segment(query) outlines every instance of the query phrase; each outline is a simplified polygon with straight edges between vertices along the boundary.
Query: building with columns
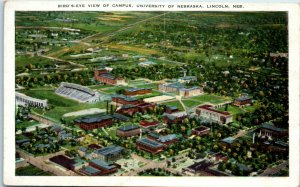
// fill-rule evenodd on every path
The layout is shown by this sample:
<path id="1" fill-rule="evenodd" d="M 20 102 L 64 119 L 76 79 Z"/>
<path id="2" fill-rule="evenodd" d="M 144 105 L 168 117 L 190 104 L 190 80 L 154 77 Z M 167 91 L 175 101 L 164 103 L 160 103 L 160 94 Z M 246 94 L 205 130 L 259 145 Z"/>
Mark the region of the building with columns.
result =
<path id="1" fill-rule="evenodd" d="M 212 105 L 206 104 L 207 105 L 202 105 L 196 108 L 196 114 L 202 117 L 217 123 L 220 124 L 227 124 L 233 121 L 233 117 L 229 112 L 225 111 L 220 111 L 215 109 Z"/>
<path id="2" fill-rule="evenodd" d="M 48 102 L 47 100 L 43 100 L 31 97 L 24 94 L 23 93 L 15 92 L 16 105 L 19 106 L 29 106 L 39 108 L 46 108 L 48 106 Z"/>

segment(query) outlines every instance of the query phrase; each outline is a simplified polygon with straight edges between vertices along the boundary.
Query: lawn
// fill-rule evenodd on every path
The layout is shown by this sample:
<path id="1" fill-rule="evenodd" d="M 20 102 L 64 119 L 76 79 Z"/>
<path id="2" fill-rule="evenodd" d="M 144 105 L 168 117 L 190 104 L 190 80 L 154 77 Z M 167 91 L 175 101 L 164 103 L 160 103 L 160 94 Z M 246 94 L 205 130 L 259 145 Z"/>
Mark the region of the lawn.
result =
<path id="1" fill-rule="evenodd" d="M 192 97 L 191 97 L 187 100 L 195 101 L 201 103 L 205 103 L 220 104 L 231 100 L 231 98 L 227 98 L 219 96 L 209 94 L 205 94 L 203 95 Z"/>
<path id="2" fill-rule="evenodd" d="M 186 99 L 182 99 L 182 101 L 186 107 L 191 108 L 195 107 L 204 103 L 205 102 L 192 100 Z"/>
<path id="3" fill-rule="evenodd" d="M 227 111 L 231 113 L 233 115 L 242 114 L 240 113 L 245 113 L 245 111 L 238 107 L 230 105 L 228 105 L 228 107 Z M 224 111 L 225 111 L 225 106 L 223 107 L 217 109 L 217 110 Z"/>
<path id="4" fill-rule="evenodd" d="M 27 121 L 26 119 L 26 121 L 16 122 L 16 129 L 20 129 L 25 128 L 39 124 L 37 121 L 31 120 Z"/>
<path id="5" fill-rule="evenodd" d="M 122 89 L 126 89 L 131 87 L 125 86 L 113 86 L 111 87 L 100 89 L 101 91 L 109 94 L 115 94 L 116 92 L 117 91 Z"/>
<path id="6" fill-rule="evenodd" d="M 184 110 L 183 107 L 179 101 L 173 101 L 169 102 L 165 102 L 162 104 L 165 104 L 167 106 L 175 106 L 180 110 Z"/>
<path id="7" fill-rule="evenodd" d="M 135 98 L 139 98 L 137 99 L 144 98 L 142 99 L 146 98 L 158 96 L 163 95 L 161 92 L 155 91 L 150 92 L 152 93 L 141 95 L 135 96 Z"/>
<path id="8" fill-rule="evenodd" d="M 18 176 L 52 176 L 54 175 L 48 172 L 46 172 L 32 165 L 30 165 L 28 166 L 16 169 L 15 173 L 17 177 Z"/>

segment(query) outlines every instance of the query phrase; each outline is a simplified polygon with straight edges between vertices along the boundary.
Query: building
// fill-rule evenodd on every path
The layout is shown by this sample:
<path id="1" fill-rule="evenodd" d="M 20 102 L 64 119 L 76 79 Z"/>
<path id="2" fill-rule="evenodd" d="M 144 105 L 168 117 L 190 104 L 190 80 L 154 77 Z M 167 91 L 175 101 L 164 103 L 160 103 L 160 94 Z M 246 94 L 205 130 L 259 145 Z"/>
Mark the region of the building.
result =
<path id="1" fill-rule="evenodd" d="M 185 77 L 180 77 L 178 78 L 178 82 L 183 83 L 188 83 L 192 82 L 197 81 L 197 77 L 195 76 L 183 76 Z"/>
<path id="2" fill-rule="evenodd" d="M 236 98 L 233 103 L 233 105 L 241 107 L 239 106 L 242 106 L 251 105 L 252 101 L 252 100 L 251 98 L 246 96 L 241 96 L 243 97 Z"/>
<path id="3" fill-rule="evenodd" d="M 141 131 L 140 127 L 136 125 L 132 124 L 130 125 L 123 126 L 117 129 L 116 134 L 117 136 L 124 137 L 129 137 L 139 135 Z"/>
<path id="4" fill-rule="evenodd" d="M 91 103 L 100 101 L 100 93 L 98 92 L 96 92 L 87 87 L 72 83 L 62 82 L 58 88 L 56 89 L 55 93 L 61 96 L 66 97 L 70 99 L 76 100 L 76 101 L 85 103 L 86 102 Z"/>
<path id="5" fill-rule="evenodd" d="M 141 138 L 137 140 L 136 145 L 138 149 L 148 152 L 152 154 L 156 154 L 160 152 L 164 151 L 165 147 L 164 145 L 153 140 L 146 138 Z"/>
<path id="6" fill-rule="evenodd" d="M 141 103 L 142 103 L 142 101 L 137 99 L 136 98 L 123 95 L 115 95 L 113 96 L 112 97 L 112 102 L 117 103 L 115 104 L 128 105 L 137 105 Z"/>
<path id="7" fill-rule="evenodd" d="M 192 134 L 199 136 L 201 136 L 209 134 L 210 130 L 211 129 L 207 127 L 202 125 L 203 126 L 200 126 L 192 130 Z"/>
<path id="8" fill-rule="evenodd" d="M 267 122 L 265 123 L 264 123 L 260 126 L 258 130 L 257 130 L 261 136 L 273 137 L 280 138 L 284 137 L 288 135 L 288 130 L 286 129 L 275 127 L 273 123 L 271 122 Z"/>
<path id="9" fill-rule="evenodd" d="M 142 126 L 142 128 L 147 129 L 151 129 L 149 128 L 155 127 L 159 125 L 159 121 L 151 121 L 143 120 L 139 122 L 140 126 Z"/>
<path id="10" fill-rule="evenodd" d="M 112 116 L 113 118 L 119 121 L 121 121 L 126 122 L 130 120 L 130 118 L 124 115 L 118 113 L 114 113 Z"/>
<path id="11" fill-rule="evenodd" d="M 148 103 L 144 102 L 146 103 L 142 103 L 136 106 L 138 107 L 138 108 L 141 113 L 145 113 L 149 110 L 153 110 L 155 108 L 155 104 L 153 103 Z"/>
<path id="12" fill-rule="evenodd" d="M 175 134 L 170 134 L 163 136 L 158 136 L 160 137 L 156 140 L 159 142 L 165 145 L 168 145 L 178 142 L 178 139 Z"/>
<path id="13" fill-rule="evenodd" d="M 112 173 L 117 172 L 118 168 L 114 165 L 110 165 L 103 161 L 99 159 L 94 159 L 89 162 L 89 165 L 101 171 L 101 174 L 99 175 L 107 175 Z"/>
<path id="14" fill-rule="evenodd" d="M 189 88 L 185 86 L 181 83 L 180 82 L 176 82 L 174 83 L 160 84 L 158 88 L 159 88 L 159 91 L 166 92 L 171 92 L 176 94 L 177 95 L 184 97 L 188 97 L 200 95 L 204 93 L 203 88 L 201 87 L 196 86 L 192 87 Z"/>
<path id="15" fill-rule="evenodd" d="M 152 92 L 152 89 L 148 88 L 127 88 L 129 89 L 125 89 L 124 95 L 130 96 L 139 95 L 147 94 Z"/>
<path id="16" fill-rule="evenodd" d="M 209 167 L 213 165 L 213 163 L 208 160 L 203 160 L 199 162 L 197 162 L 187 167 L 182 169 L 182 172 L 187 175 L 192 176 L 199 174 L 201 174 L 203 171 L 206 175 L 206 172 L 205 172 Z"/>
<path id="17" fill-rule="evenodd" d="M 165 112 L 169 114 L 177 112 L 179 112 L 179 111 L 178 107 L 174 106 L 167 106 L 165 110 Z"/>
<path id="18" fill-rule="evenodd" d="M 114 145 L 95 150 L 92 154 L 94 158 L 98 158 L 103 161 L 106 162 L 115 162 L 117 160 L 122 158 L 125 151 L 124 148 L 123 148 L 119 146 L 112 146 Z"/>
<path id="19" fill-rule="evenodd" d="M 92 176 L 97 176 L 101 175 L 101 170 L 99 170 L 91 166 L 87 166 L 82 168 L 79 170 L 79 172 L 85 174 L 83 175 Z"/>
<path id="20" fill-rule="evenodd" d="M 186 112 L 182 111 L 184 112 L 178 112 L 170 114 L 166 113 L 163 114 L 163 121 L 168 124 L 176 124 L 182 122 L 182 120 L 183 120 L 188 117 L 187 116 Z"/>
<path id="21" fill-rule="evenodd" d="M 139 108 L 135 105 L 127 104 L 126 105 L 122 105 L 120 108 L 120 109 L 117 110 L 117 113 L 122 114 L 126 114 L 131 116 L 136 113 L 139 112 Z"/>
<path id="22" fill-rule="evenodd" d="M 95 80 L 96 80 L 103 83 L 111 85 L 126 85 L 126 83 L 124 79 L 119 77 L 116 77 L 111 74 L 105 69 L 95 69 L 94 72 L 94 76 Z"/>
<path id="23" fill-rule="evenodd" d="M 15 92 L 15 98 L 17 107 L 18 106 L 29 106 L 39 108 L 47 108 L 48 106 L 48 102 L 47 100 L 43 100 L 31 97 L 21 93 L 17 92 Z"/>
<path id="24" fill-rule="evenodd" d="M 220 145 L 225 147 L 229 147 L 233 145 L 234 145 L 234 144 L 236 141 L 236 139 L 232 137 L 228 137 L 226 138 L 225 138 L 221 140 L 220 141 Z"/>
<path id="25" fill-rule="evenodd" d="M 197 108 L 195 113 L 201 117 L 202 117 L 217 123 L 220 124 L 227 124 L 233 121 L 233 117 L 229 112 L 223 111 L 219 111 L 213 108 L 213 106 L 211 105 L 205 104 L 207 105 L 202 105 Z"/>
<path id="26" fill-rule="evenodd" d="M 113 124 L 113 117 L 109 115 L 102 115 L 104 116 L 92 117 L 85 117 L 74 120 L 75 124 L 79 126 L 82 129 L 87 130 L 91 130 L 99 128 L 108 126 Z"/>

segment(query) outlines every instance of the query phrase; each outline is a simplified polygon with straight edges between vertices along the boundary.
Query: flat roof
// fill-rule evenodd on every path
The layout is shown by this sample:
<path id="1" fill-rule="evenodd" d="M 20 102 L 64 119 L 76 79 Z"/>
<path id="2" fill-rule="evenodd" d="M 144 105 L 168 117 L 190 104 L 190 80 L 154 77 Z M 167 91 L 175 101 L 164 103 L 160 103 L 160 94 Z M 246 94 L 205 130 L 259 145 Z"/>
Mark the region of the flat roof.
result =
<path id="1" fill-rule="evenodd" d="M 161 136 L 159 137 L 159 141 L 164 143 L 165 142 L 171 141 L 178 138 L 176 136 L 175 134 L 168 134 L 170 135 Z"/>
<path id="2" fill-rule="evenodd" d="M 107 147 L 95 150 L 96 153 L 98 154 L 105 155 L 103 156 L 118 154 L 125 149 L 119 146 L 109 146 Z"/>
<path id="3" fill-rule="evenodd" d="M 137 140 L 137 142 L 153 148 L 156 148 L 163 147 L 163 144 L 157 142 L 149 139 L 147 138 L 141 138 Z"/>
<path id="4" fill-rule="evenodd" d="M 204 105 L 198 106 L 198 108 L 203 109 L 214 112 L 219 113 L 224 115 L 228 115 L 226 116 L 231 115 L 229 112 L 216 110 L 212 108 L 212 105 L 206 104 Z"/>
<path id="5" fill-rule="evenodd" d="M 116 168 L 117 167 L 113 165 L 109 165 L 105 162 L 99 159 L 94 159 L 89 162 L 95 163 L 94 164 L 106 169 L 108 169 L 108 170 Z"/>
<path id="6" fill-rule="evenodd" d="M 274 123 L 265 123 L 261 125 L 261 128 L 263 128 L 274 131 L 279 132 L 283 132 L 287 131 L 287 129 L 275 127 L 273 124 Z"/>
<path id="7" fill-rule="evenodd" d="M 251 100 L 251 98 L 247 96 L 243 96 L 238 98 L 234 99 L 236 100 L 241 101 Z"/>
<path id="8" fill-rule="evenodd" d="M 74 122 L 83 123 L 81 122 L 86 123 L 90 123 L 101 122 L 103 120 L 112 119 L 112 116 L 108 115 L 102 115 L 104 116 L 92 117 L 85 117 L 74 120 L 76 121 Z"/>
<path id="9" fill-rule="evenodd" d="M 118 129 L 118 130 L 123 131 L 129 131 L 137 129 L 141 128 L 140 127 L 134 124 L 130 124 L 130 125 L 123 126 L 119 128 Z"/>
<path id="10" fill-rule="evenodd" d="M 97 173 L 101 171 L 95 168 L 90 166 L 85 166 L 87 167 L 83 167 L 82 170 L 91 175 Z"/>

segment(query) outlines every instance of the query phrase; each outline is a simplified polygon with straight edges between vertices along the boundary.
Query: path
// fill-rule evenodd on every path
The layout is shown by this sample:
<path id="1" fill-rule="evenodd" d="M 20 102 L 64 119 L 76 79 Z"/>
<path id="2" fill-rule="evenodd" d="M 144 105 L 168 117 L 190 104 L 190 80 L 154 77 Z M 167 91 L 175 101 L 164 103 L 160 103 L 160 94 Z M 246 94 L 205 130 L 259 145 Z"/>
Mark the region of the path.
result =
<path id="1" fill-rule="evenodd" d="M 69 64 L 82 67 L 86 67 L 84 65 L 80 64 L 70 61 L 68 61 L 60 59 L 53 57 L 42 55 L 40 55 L 40 57 L 47 58 L 51 60 L 56 60 L 57 61 L 69 63 Z"/>

